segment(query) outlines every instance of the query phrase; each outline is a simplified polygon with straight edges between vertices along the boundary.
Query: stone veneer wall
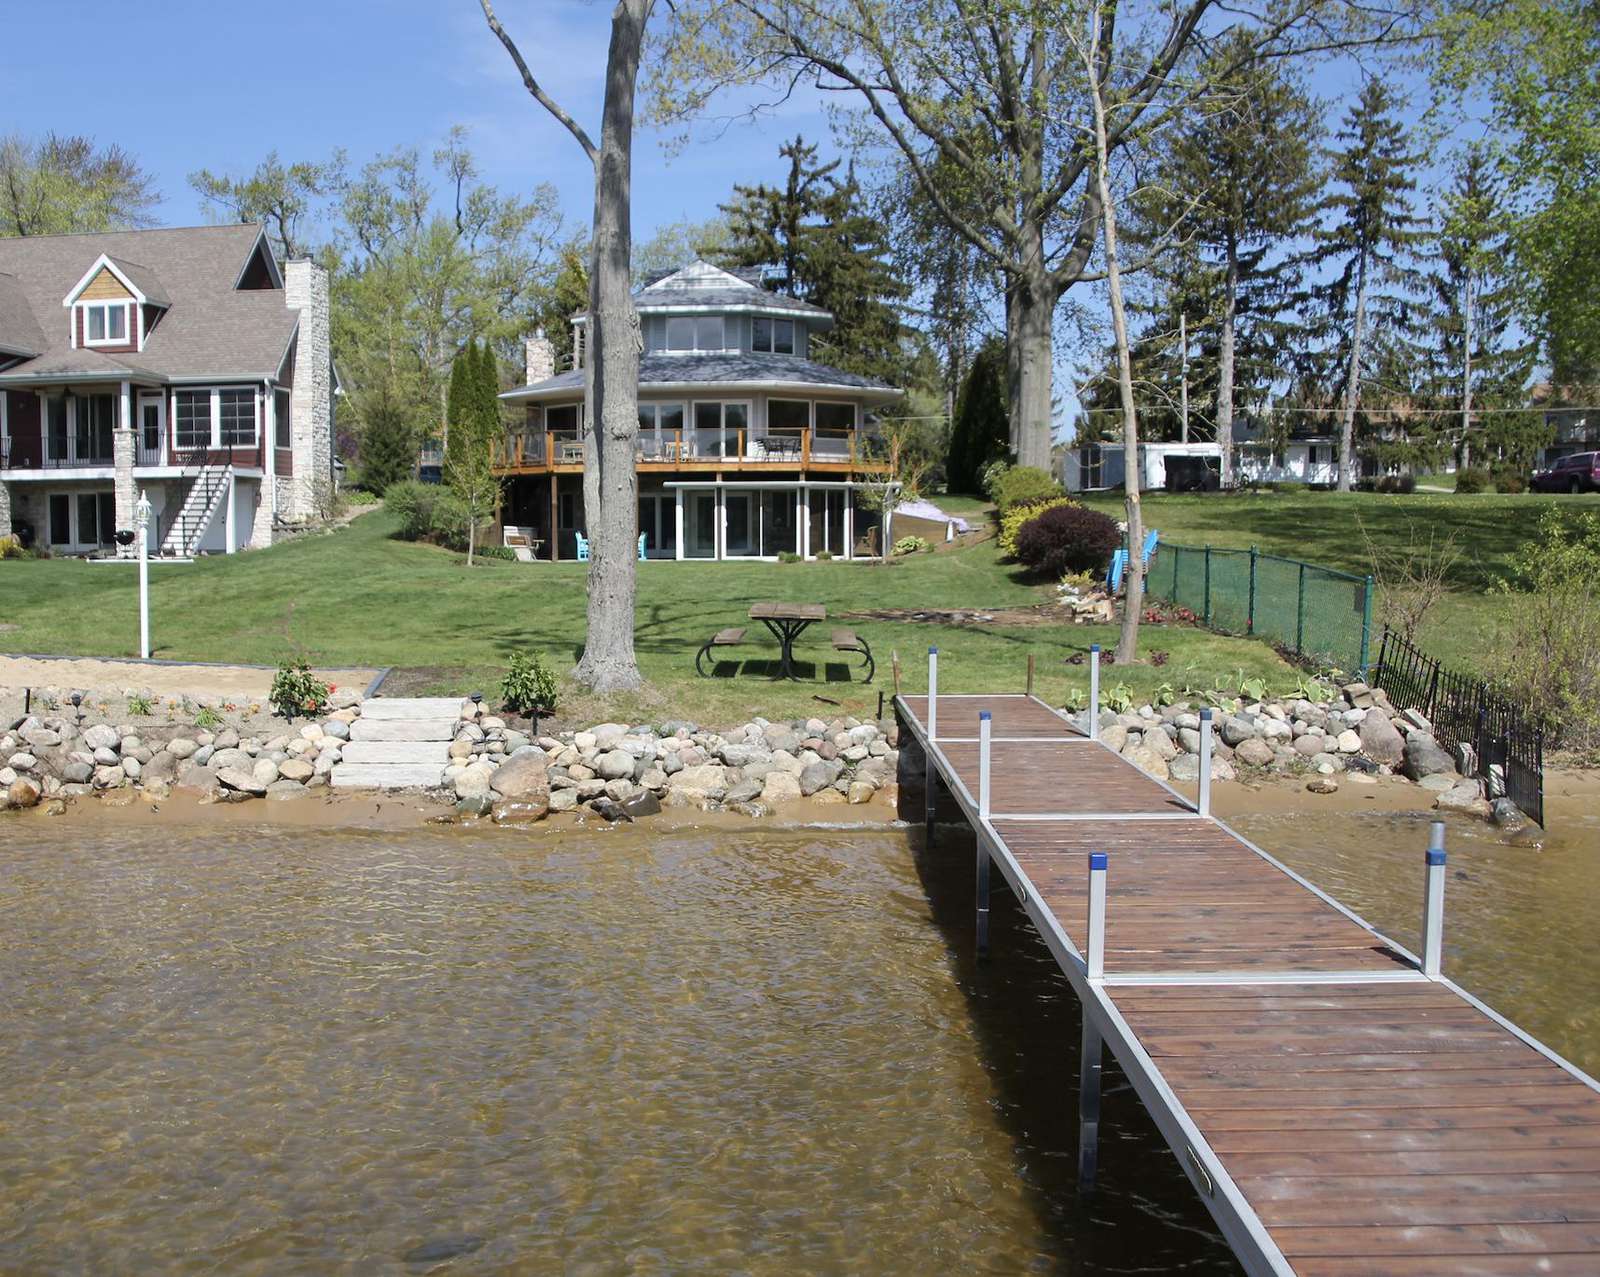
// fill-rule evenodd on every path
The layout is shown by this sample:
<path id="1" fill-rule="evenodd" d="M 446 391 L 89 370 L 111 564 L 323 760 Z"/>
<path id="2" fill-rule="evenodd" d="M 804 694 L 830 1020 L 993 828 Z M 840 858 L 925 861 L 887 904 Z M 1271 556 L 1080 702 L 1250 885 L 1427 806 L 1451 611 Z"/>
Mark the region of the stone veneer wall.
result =
<path id="1" fill-rule="evenodd" d="M 273 490 L 268 487 L 282 482 L 269 472 L 255 488 L 255 504 L 250 535 L 246 548 L 253 549 L 265 548 L 273 544 Z"/>
<path id="2" fill-rule="evenodd" d="M 541 327 L 534 335 L 525 340 L 525 383 L 530 385 L 549 379 L 555 375 L 555 352 L 553 344 Z"/>
<path id="3" fill-rule="evenodd" d="M 10 484 L 0 480 L 0 537 L 8 536 L 12 531 L 12 506 L 10 490 Z"/>
<path id="4" fill-rule="evenodd" d="M 294 379 L 291 396 L 293 475 L 288 484 L 288 501 L 280 497 L 278 511 L 281 518 L 295 523 L 315 516 L 319 488 L 332 488 L 332 397 L 329 281 L 327 271 L 309 259 L 294 259 L 284 265 L 285 305 L 300 312 Z"/>
<path id="5" fill-rule="evenodd" d="M 113 433 L 114 455 L 114 499 L 116 526 L 118 531 L 135 529 L 135 509 L 138 497 L 133 475 L 135 460 L 135 432 L 131 429 L 124 429 L 119 422 Z M 137 542 L 117 549 L 117 556 L 127 558 L 137 556 Z"/>

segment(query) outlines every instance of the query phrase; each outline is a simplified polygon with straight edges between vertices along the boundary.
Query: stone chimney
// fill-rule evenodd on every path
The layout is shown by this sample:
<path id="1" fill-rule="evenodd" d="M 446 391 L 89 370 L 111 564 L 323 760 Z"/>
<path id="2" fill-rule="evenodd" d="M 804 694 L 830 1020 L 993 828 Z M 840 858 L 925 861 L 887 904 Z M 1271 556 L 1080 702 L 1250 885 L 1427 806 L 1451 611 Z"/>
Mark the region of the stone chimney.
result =
<path id="1" fill-rule="evenodd" d="M 531 385 L 549 379 L 555 375 L 555 352 L 553 344 L 542 327 L 525 341 L 525 383 Z"/>
<path id="2" fill-rule="evenodd" d="M 291 444 L 293 455 L 293 476 L 278 479 L 277 514 L 293 523 L 311 517 L 317 510 L 319 493 L 330 493 L 333 484 L 332 457 L 333 388 L 331 354 L 329 280 L 328 272 L 309 258 L 290 260 L 284 264 L 285 306 L 300 312 L 291 395 Z"/>

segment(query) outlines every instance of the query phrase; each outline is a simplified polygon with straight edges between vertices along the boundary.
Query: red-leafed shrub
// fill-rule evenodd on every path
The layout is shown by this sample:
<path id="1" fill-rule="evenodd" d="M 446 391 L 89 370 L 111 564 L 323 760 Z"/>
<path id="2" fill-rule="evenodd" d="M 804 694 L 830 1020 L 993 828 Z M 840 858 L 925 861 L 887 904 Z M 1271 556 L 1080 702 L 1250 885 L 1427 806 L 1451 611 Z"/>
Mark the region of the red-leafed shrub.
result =
<path id="1" fill-rule="evenodd" d="M 1121 547 L 1123 538 L 1117 523 L 1104 514 L 1084 506 L 1070 505 L 1050 508 L 1023 526 L 1018 534 L 1016 556 L 1024 565 L 1057 579 L 1069 572 L 1101 573 L 1106 569 L 1115 550 Z"/>

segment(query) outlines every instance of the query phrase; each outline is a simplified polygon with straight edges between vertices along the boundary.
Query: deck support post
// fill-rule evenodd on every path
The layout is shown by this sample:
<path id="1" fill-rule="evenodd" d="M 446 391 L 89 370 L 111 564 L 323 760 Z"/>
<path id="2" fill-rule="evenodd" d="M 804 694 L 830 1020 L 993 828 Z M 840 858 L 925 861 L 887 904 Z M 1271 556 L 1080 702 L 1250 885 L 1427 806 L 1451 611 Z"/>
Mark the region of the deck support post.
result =
<path id="1" fill-rule="evenodd" d="M 1103 1039 L 1086 1003 L 1081 1010 L 1083 1014 L 1080 1058 L 1078 1188 L 1080 1194 L 1087 1195 L 1094 1192 L 1098 1161 L 1098 1131 L 1100 1116 L 1103 1061 Z"/>
<path id="2" fill-rule="evenodd" d="M 1444 847 L 1445 826 L 1443 821 L 1436 821 L 1432 825 L 1426 859 L 1426 876 L 1421 969 L 1423 974 L 1431 979 L 1440 979 L 1442 970 L 1442 935 L 1446 866 L 1446 853 Z"/>
<path id="3" fill-rule="evenodd" d="M 1090 652 L 1089 736 L 1091 740 L 1099 740 L 1099 679 L 1100 645 L 1092 644 Z"/>
<path id="4" fill-rule="evenodd" d="M 986 830 L 991 806 L 991 745 L 992 723 L 990 710 L 980 711 L 979 722 L 979 793 L 978 798 L 979 820 L 976 843 L 976 950 L 979 957 L 986 957 L 989 950 L 990 891 L 990 856 L 988 851 Z"/>
<path id="5" fill-rule="evenodd" d="M 933 751 L 937 728 L 937 662 L 938 654 L 936 646 L 930 646 L 928 656 L 928 722 L 927 745 L 925 749 L 925 845 L 929 850 L 933 847 L 937 802 L 937 780 Z"/>
<path id="6" fill-rule="evenodd" d="M 1104 978 L 1104 953 L 1105 943 L 1107 854 L 1103 852 L 1091 852 L 1089 858 L 1089 872 L 1088 911 L 1086 933 L 1086 973 L 1089 980 L 1098 981 Z"/>
<path id="7" fill-rule="evenodd" d="M 1211 762 L 1212 752 L 1212 710 L 1208 708 L 1200 711 L 1198 763 L 1198 814 L 1203 817 L 1210 817 Z"/>

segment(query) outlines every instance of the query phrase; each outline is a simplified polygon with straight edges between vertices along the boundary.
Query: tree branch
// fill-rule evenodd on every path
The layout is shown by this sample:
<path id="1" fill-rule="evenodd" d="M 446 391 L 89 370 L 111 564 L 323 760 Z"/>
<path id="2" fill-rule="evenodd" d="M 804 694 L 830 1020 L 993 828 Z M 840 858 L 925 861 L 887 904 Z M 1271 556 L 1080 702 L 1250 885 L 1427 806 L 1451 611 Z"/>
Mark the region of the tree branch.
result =
<path id="1" fill-rule="evenodd" d="M 525 87 L 540 104 L 572 134 L 593 166 L 599 162 L 599 152 L 587 133 L 537 82 L 516 44 L 506 31 L 494 12 L 491 0 L 479 0 L 489 27 L 505 48 L 519 71 Z"/>

